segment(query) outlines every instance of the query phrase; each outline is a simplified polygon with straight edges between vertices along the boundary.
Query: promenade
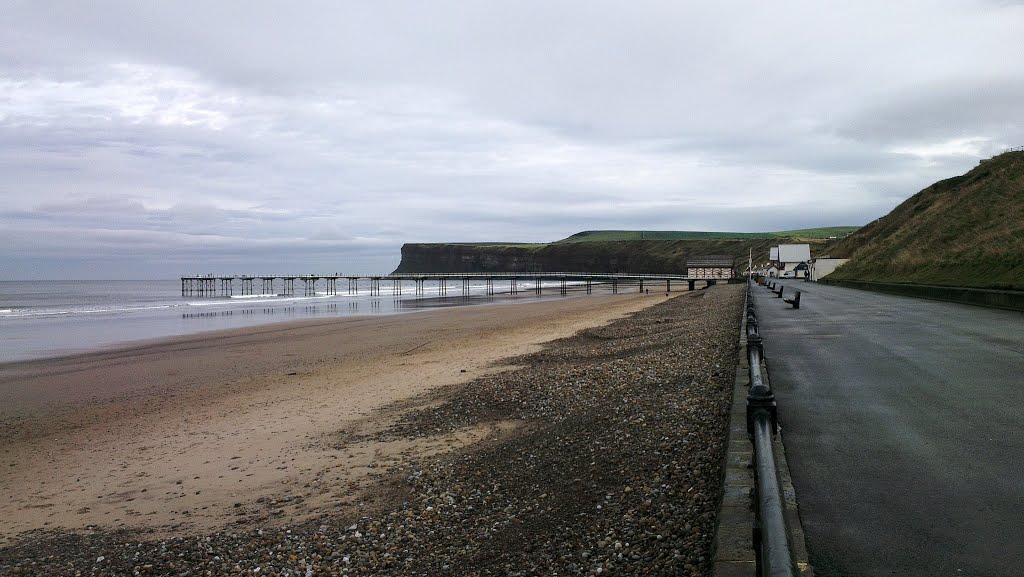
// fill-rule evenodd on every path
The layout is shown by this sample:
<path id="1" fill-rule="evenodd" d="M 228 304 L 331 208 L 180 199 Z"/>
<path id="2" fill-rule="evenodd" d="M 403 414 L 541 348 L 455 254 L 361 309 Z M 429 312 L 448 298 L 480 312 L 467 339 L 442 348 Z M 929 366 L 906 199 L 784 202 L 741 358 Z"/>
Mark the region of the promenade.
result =
<path id="1" fill-rule="evenodd" d="M 780 410 L 779 417 L 815 575 L 824 576 L 1024 576 L 1024 550 L 1019 541 L 1024 522 L 1024 476 L 1020 474 L 1024 451 L 1020 393 L 1024 368 L 1024 317 L 1021 313 L 894 296 L 790 280 L 779 280 L 788 298 L 803 290 L 801 306 L 797 311 L 760 286 L 754 289 L 767 363 Z"/>

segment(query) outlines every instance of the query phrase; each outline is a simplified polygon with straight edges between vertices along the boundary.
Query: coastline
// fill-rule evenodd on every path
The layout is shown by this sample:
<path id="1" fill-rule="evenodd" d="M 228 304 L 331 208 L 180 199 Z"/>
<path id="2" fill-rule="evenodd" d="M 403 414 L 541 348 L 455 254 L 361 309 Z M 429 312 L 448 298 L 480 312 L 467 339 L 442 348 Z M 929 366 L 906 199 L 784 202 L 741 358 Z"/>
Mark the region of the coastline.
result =
<path id="1" fill-rule="evenodd" d="M 209 529 L 231 523 L 240 511 L 263 507 L 270 513 L 290 489 L 323 482 L 354 496 L 364 488 L 372 471 L 409 453 L 424 455 L 452 450 L 487 435 L 490 429 L 472 429 L 426 443 L 370 443 L 339 451 L 328 447 L 324 437 L 366 419 L 384 406 L 509 368 L 494 365 L 501 360 L 536 351 L 543 342 L 567 336 L 666 300 L 662 293 L 544 300 L 495 306 L 469 306 L 396 315 L 303 320 L 161 339 L 118 349 L 0 365 L 0 439 L 4 444 L 0 483 L 11 493 L 0 505 L 0 517 L 7 519 L 0 544 L 25 531 L 44 528 L 144 528 L 176 531 Z M 335 489 L 301 501 L 310 515 L 347 499 Z"/>
<path id="2" fill-rule="evenodd" d="M 501 304 L 565 298 L 550 287 L 545 295 L 537 295 L 523 290 L 518 294 L 498 291 L 495 295 L 484 294 L 484 286 L 472 287 L 470 296 L 442 296 L 431 290 L 413 296 L 414 287 L 404 286 L 406 294 L 373 295 L 368 292 L 302 295 L 253 295 L 181 297 L 177 281 L 125 281 L 122 290 L 113 291 L 104 281 L 68 281 L 54 285 L 41 281 L 0 281 L 0 364 L 99 352 L 177 337 L 311 319 L 320 320 L 359 316 L 377 316 L 406 313 L 425 308 L 444 308 L 481 304 Z M 583 295 L 583 287 L 570 288 L 569 298 Z M 595 294 L 607 294 L 607 288 L 595 288 Z"/>

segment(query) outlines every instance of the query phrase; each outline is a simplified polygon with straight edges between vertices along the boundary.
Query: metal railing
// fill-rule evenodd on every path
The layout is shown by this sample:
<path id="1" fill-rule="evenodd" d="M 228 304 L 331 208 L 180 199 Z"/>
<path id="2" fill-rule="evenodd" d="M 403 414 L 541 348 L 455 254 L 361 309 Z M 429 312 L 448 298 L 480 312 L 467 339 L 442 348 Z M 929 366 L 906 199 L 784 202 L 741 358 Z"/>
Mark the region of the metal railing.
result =
<path id="1" fill-rule="evenodd" d="M 773 449 L 773 439 L 778 430 L 777 405 L 773 392 L 762 374 L 763 348 L 758 326 L 752 294 L 748 282 L 746 304 L 746 338 L 750 385 L 747 400 L 747 431 L 753 443 L 756 499 L 756 519 L 753 533 L 758 575 L 776 577 L 794 577 L 797 573 L 791 551 L 790 541 L 785 519 L 779 479 Z"/>
<path id="2" fill-rule="evenodd" d="M 379 274 L 345 274 L 341 273 L 327 274 L 250 275 L 246 274 L 240 275 L 235 274 L 221 275 L 217 274 L 185 275 L 180 278 L 198 280 L 211 279 L 295 278 L 300 279 L 350 278 L 387 280 L 440 279 L 508 279 L 513 278 L 532 279 L 536 278 L 547 279 L 591 279 L 595 280 L 608 279 L 628 280 L 725 281 L 730 277 L 720 276 L 711 277 L 703 276 L 692 276 L 673 274 L 623 273 L 544 272 L 468 272 L 466 273 L 401 273 Z"/>

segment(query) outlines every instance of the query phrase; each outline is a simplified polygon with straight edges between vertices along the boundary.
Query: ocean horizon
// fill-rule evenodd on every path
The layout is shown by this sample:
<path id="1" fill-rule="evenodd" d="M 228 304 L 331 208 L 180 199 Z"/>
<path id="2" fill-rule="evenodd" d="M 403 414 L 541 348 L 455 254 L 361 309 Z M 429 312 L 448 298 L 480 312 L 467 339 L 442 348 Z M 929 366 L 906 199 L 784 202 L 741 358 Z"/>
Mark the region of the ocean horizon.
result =
<path id="1" fill-rule="evenodd" d="M 427 282 L 422 295 L 416 295 L 413 281 L 403 281 L 400 295 L 392 294 L 391 283 L 382 284 L 379 294 L 371 294 L 368 282 L 352 295 L 340 283 L 336 295 L 319 289 L 314 295 L 263 294 L 222 296 L 182 296 L 180 279 L 162 280 L 64 280 L 0 281 L 0 363 L 38 360 L 123 347 L 144 341 L 305 319 L 410 313 L 427 309 L 478 304 L 498 304 L 560 297 L 557 280 L 543 284 L 541 296 L 535 295 L 533 281 L 520 282 L 514 296 L 506 284 L 505 291 L 489 296 L 483 280 L 470 283 L 468 296 L 462 294 L 461 284 L 449 283 L 446 295 L 442 295 L 437 283 Z M 582 283 L 573 283 L 571 295 L 582 293 Z"/>

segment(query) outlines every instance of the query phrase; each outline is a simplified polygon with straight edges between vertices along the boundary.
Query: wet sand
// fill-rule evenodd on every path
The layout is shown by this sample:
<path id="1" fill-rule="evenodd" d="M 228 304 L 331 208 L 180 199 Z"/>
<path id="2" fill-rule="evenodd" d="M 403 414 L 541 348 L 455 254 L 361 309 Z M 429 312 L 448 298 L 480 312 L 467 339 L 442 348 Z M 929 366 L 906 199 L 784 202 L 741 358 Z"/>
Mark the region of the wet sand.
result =
<path id="1" fill-rule="evenodd" d="M 0 545 L 31 529 L 136 527 L 179 532 L 217 527 L 254 516 L 272 523 L 287 502 L 291 522 L 302 508 L 313 514 L 363 499 L 373 471 L 411 454 L 428 455 L 458 448 L 490 434 L 491 428 L 467 429 L 456 434 L 420 440 L 367 441 L 336 448 L 331 438 L 336 431 L 383 426 L 372 420 L 387 418 L 376 409 L 509 367 L 494 366 L 502 359 L 535 351 L 543 343 L 666 300 L 663 294 L 599 296 L 509 305 L 475 306 L 391 316 L 305 321 L 172 339 L 121 350 L 49 360 L 0 365 L 0 514 Z"/>

